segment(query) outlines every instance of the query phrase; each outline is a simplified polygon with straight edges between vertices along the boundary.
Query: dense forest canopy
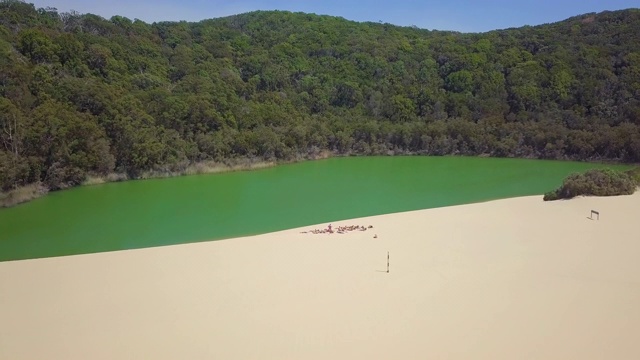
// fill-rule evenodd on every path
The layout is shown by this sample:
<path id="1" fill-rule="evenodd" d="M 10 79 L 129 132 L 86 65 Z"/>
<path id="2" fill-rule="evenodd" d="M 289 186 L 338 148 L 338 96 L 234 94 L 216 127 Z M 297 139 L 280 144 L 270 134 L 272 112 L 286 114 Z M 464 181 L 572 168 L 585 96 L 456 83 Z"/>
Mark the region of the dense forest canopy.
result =
<path id="1" fill-rule="evenodd" d="M 433 31 L 375 23 L 358 23 L 335 17 L 280 11 L 261 11 L 197 22 L 164 22 L 151 24 L 118 16 L 106 19 L 90 14 L 64 13 L 15 0 L 1 0 L 0 7 L 0 188 L 3 192 L 22 185 L 41 182 L 52 190 L 78 184 L 89 174 L 127 173 L 132 178 L 148 170 L 173 171 L 199 161 L 241 158 L 287 160 L 311 157 L 324 152 L 335 154 L 454 154 L 557 159 L 640 161 L 640 9 L 581 15 L 558 23 L 473 34 Z"/>

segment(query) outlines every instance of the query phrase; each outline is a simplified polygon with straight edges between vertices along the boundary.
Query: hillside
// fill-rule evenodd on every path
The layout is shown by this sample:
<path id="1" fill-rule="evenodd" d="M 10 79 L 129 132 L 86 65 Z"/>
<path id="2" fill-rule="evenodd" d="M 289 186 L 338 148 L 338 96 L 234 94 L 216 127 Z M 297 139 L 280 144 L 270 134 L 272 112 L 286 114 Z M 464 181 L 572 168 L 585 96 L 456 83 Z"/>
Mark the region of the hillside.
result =
<path id="1" fill-rule="evenodd" d="M 433 31 L 374 23 L 357 23 L 334 17 L 277 11 L 257 12 L 193 23 L 183 22 L 146 23 L 117 16 L 107 20 L 91 14 L 59 13 L 54 9 L 36 9 L 33 5 L 15 0 L 2 0 L 0 10 L 0 191 L 7 191 L 27 184 L 40 183 L 50 190 L 81 184 L 90 175 L 125 174 L 132 179 L 147 171 L 179 171 L 196 162 L 242 159 L 289 160 L 316 156 L 321 153 L 342 154 L 456 154 L 557 159 L 640 162 L 640 9 L 582 15 L 558 23 L 473 34 Z"/>

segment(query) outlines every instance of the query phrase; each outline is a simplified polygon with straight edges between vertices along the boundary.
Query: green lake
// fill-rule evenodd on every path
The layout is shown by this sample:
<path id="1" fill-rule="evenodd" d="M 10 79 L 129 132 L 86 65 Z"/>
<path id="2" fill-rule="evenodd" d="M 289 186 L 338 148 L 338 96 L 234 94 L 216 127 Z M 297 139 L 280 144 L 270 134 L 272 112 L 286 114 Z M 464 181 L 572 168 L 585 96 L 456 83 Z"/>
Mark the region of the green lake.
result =
<path id="1" fill-rule="evenodd" d="M 40 199 L 8 209 L 0 209 L 0 261 L 78 254 L 148 247 L 211 240 L 263 233 L 343 219 L 476 202 L 509 197 L 542 194 L 559 186 L 563 178 L 571 173 L 606 166 L 601 164 L 555 161 L 462 157 L 365 157 L 337 158 L 284 165 L 260 170 L 126 182 L 82 187 L 50 194 Z M 627 167 L 606 165 L 615 168 Z"/>

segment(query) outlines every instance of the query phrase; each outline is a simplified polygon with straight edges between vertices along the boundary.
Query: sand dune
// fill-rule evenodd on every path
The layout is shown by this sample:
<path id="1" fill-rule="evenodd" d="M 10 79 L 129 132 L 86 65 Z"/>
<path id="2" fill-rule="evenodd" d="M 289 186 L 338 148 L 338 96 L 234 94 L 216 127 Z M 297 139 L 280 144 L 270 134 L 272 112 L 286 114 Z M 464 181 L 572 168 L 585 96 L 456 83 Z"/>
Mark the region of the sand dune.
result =
<path id="1" fill-rule="evenodd" d="M 238 239 L 128 251 L 0 263 L 0 359 L 550 359 L 640 359 L 640 241 L 640 193 L 630 196 L 603 198 L 579 198 L 568 201 L 543 202 L 539 196 L 333 222 L 333 226 L 357 224 L 375 226 L 367 231 L 317 235 L 299 233 L 327 224 Z M 588 219 L 590 209 L 600 210 L 600 221 Z M 390 254 L 390 273 L 386 273 L 387 250 Z"/>

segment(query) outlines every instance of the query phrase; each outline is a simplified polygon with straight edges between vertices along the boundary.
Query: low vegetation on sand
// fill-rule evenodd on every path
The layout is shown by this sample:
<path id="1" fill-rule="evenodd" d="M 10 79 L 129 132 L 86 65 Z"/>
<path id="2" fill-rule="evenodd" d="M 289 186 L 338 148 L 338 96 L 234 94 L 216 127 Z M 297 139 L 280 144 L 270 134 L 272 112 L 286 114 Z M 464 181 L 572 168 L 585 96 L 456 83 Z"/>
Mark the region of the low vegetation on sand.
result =
<path id="1" fill-rule="evenodd" d="M 544 201 L 563 199 L 569 199 L 579 195 L 602 196 L 629 195 L 634 193 L 636 189 L 640 184 L 640 169 L 636 168 L 626 172 L 622 172 L 610 169 L 598 169 L 590 170 L 584 173 L 575 173 L 568 176 L 563 182 L 561 187 L 544 195 Z"/>
<path id="2" fill-rule="evenodd" d="M 639 187 L 640 185 L 640 167 L 634 167 L 626 172 Z"/>

